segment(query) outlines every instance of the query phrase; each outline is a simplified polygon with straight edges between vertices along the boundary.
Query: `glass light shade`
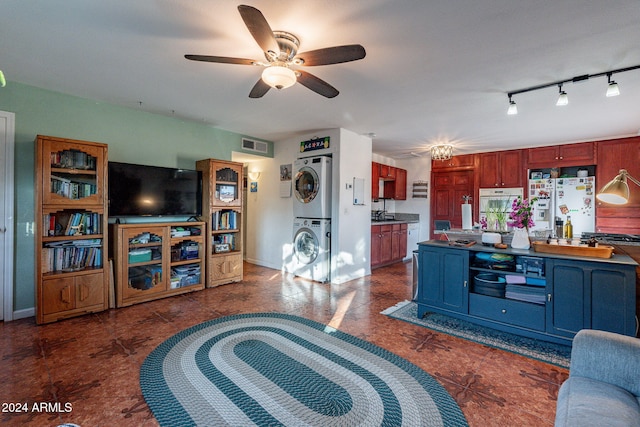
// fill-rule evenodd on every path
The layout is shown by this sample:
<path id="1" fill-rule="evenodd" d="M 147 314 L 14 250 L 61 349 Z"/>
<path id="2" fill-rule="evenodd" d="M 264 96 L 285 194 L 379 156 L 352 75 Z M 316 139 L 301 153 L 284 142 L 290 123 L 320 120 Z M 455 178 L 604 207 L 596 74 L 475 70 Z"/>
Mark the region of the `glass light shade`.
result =
<path id="1" fill-rule="evenodd" d="M 629 198 L 629 189 L 627 181 L 627 175 L 626 170 L 621 170 L 619 174 L 602 188 L 596 197 L 599 200 L 606 203 L 615 204 L 619 205 L 627 203 Z"/>
<path id="2" fill-rule="evenodd" d="M 295 84 L 297 79 L 294 71 L 287 67 L 282 66 L 278 65 L 272 65 L 266 68 L 265 68 L 262 74 L 262 79 L 265 83 L 274 88 L 278 89 L 282 89 L 287 88 Z"/>
<path id="3" fill-rule="evenodd" d="M 0 87 L 4 87 L 6 86 L 6 82 L 5 77 L 1 69 L 0 71 Z"/>
<path id="4" fill-rule="evenodd" d="M 251 181 L 257 181 L 259 178 L 261 173 L 256 171 L 251 171 L 253 172 L 249 172 L 248 175 Z"/>
<path id="5" fill-rule="evenodd" d="M 436 145 L 431 147 L 431 156 L 432 160 L 448 160 L 452 158 L 453 146 L 449 144 L 442 144 Z"/>
<path id="6" fill-rule="evenodd" d="M 507 113 L 509 115 L 517 115 L 518 113 L 518 111 L 516 103 L 514 101 L 510 101 L 510 102 Z"/>
<path id="7" fill-rule="evenodd" d="M 568 105 L 569 101 L 566 92 L 562 91 L 561 91 L 559 95 L 558 99 L 556 103 L 557 106 L 564 106 Z"/>
<path id="8" fill-rule="evenodd" d="M 607 97 L 611 97 L 620 95 L 620 92 L 618 84 L 614 81 L 610 82 L 607 89 L 606 94 Z"/>

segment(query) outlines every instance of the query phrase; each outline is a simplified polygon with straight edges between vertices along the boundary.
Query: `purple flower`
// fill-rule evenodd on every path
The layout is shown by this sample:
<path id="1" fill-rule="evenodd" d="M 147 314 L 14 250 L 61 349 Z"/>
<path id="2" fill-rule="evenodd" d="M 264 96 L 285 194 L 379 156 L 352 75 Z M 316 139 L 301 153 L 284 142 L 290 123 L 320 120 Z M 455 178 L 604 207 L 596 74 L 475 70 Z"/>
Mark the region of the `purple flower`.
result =
<path id="1" fill-rule="evenodd" d="M 512 209 L 509 215 L 508 225 L 517 228 L 529 228 L 534 226 L 535 224 L 533 220 L 533 204 L 538 198 L 534 198 L 530 200 L 526 199 L 523 200 L 519 195 L 518 198 L 514 199 L 512 205 Z"/>

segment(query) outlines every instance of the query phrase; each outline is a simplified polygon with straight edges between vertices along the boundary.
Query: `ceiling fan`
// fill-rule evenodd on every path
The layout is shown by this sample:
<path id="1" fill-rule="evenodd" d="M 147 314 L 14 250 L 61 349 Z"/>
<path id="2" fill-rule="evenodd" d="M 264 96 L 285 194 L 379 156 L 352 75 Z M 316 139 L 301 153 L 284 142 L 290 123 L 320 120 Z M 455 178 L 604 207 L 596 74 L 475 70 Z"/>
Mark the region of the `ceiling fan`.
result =
<path id="1" fill-rule="evenodd" d="M 310 73 L 297 68 L 299 66 L 317 66 L 334 64 L 358 60 L 364 58 L 366 54 L 364 47 L 358 44 L 337 46 L 319 49 L 298 54 L 299 42 L 298 38 L 292 34 L 284 31 L 273 31 L 263 15 L 259 10 L 251 6 L 239 5 L 238 9 L 242 18 L 250 33 L 264 52 L 266 62 L 249 59 L 228 57 L 186 54 L 185 58 L 190 60 L 220 63 L 265 66 L 261 77 L 249 93 L 249 98 L 259 98 L 263 96 L 272 88 L 281 89 L 289 87 L 298 82 L 309 89 L 328 98 L 332 98 L 338 95 L 339 91 L 328 83 Z"/>

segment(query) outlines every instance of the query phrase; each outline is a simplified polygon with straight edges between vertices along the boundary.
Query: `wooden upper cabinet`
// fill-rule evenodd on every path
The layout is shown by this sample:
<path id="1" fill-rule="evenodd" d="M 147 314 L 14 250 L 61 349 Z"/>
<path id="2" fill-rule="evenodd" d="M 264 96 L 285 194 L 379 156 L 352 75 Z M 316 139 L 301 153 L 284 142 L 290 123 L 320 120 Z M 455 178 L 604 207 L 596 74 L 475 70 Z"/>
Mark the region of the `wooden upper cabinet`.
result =
<path id="1" fill-rule="evenodd" d="M 394 185 L 394 199 L 399 200 L 406 200 L 407 188 L 407 171 L 404 169 L 396 168 L 396 179 Z"/>
<path id="2" fill-rule="evenodd" d="M 596 170 L 596 193 L 618 174 L 620 169 L 626 169 L 631 176 L 640 180 L 640 136 L 615 140 L 597 142 L 597 154 L 598 162 Z M 628 203 L 624 205 L 614 205 L 596 201 L 596 232 L 635 234 L 640 234 L 640 187 L 628 180 L 630 198 Z"/>
<path id="3" fill-rule="evenodd" d="M 396 177 L 396 168 L 392 166 L 383 164 L 380 164 L 380 171 L 379 178 L 383 180 L 394 180 Z"/>
<path id="4" fill-rule="evenodd" d="M 372 200 L 379 200 L 380 186 L 379 180 L 380 178 L 380 164 L 372 161 L 372 179 L 371 183 L 372 189 Z"/>
<path id="5" fill-rule="evenodd" d="M 475 167 L 475 156 L 473 153 L 468 155 L 460 155 L 454 156 L 449 160 L 442 161 L 440 160 L 432 160 L 432 170 L 452 169 L 457 168 L 463 168 L 467 169 Z"/>
<path id="6" fill-rule="evenodd" d="M 480 159 L 480 165 L 479 184 L 480 188 L 497 188 L 495 187 L 505 188 L 522 187 L 524 171 L 522 159 L 522 150 L 510 150 L 506 151 L 484 153 L 479 155 Z"/>
<path id="7" fill-rule="evenodd" d="M 596 145 L 591 141 L 586 143 L 570 144 L 542 147 L 531 148 L 527 150 L 527 165 L 529 169 L 565 166 L 579 166 L 596 164 L 597 155 L 596 150 Z"/>

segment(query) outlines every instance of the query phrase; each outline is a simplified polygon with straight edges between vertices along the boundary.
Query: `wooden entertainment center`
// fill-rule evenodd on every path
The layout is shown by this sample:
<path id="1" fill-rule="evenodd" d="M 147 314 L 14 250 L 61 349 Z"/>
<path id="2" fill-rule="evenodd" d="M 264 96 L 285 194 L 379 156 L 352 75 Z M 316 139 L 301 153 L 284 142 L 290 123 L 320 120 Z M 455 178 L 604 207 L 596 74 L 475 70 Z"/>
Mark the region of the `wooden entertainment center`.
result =
<path id="1" fill-rule="evenodd" d="M 112 297 L 112 306 L 122 307 L 242 280 L 242 204 L 243 164 L 212 159 L 197 161 L 197 169 L 202 172 L 203 184 L 202 209 L 203 221 L 108 223 L 108 160 L 106 144 L 38 135 L 36 139 L 35 186 L 35 214 L 36 236 L 35 254 L 36 286 L 36 323 L 41 324 L 108 309 Z M 113 257 L 114 283 L 110 283 L 108 249 Z"/>

